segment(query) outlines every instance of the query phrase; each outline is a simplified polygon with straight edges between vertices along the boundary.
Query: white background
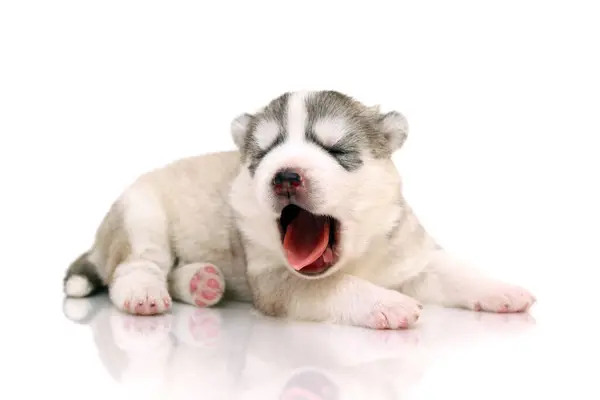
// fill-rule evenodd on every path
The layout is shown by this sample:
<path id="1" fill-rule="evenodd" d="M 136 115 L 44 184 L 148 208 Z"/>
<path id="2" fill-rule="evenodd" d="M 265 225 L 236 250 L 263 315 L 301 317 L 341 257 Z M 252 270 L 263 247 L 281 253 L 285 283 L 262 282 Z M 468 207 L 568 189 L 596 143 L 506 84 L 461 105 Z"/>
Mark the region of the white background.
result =
<path id="1" fill-rule="evenodd" d="M 96 226 L 116 196 L 141 173 L 183 156 L 234 148 L 228 131 L 231 119 L 241 112 L 252 111 L 284 91 L 302 89 L 336 89 L 387 109 L 397 109 L 407 116 L 411 129 L 405 146 L 394 156 L 405 179 L 405 194 L 427 228 L 444 246 L 494 274 L 528 287 L 538 297 L 536 343 L 545 345 L 530 359 L 540 363 L 522 370 L 542 381 L 584 394 L 589 371 L 583 362 L 597 352 L 598 286 L 600 107 L 600 13 L 595 1 L 397 1 L 341 2 L 59 1 L 18 1 L 0 2 L 0 212 L 2 301 L 7 311 L 1 324 L 3 376 L 20 389 L 72 398 L 84 387 L 97 396 L 116 396 L 120 391 L 98 362 L 90 339 L 62 317 L 61 278 L 68 263 L 90 245 Z M 437 398 L 435 383 L 427 382 L 423 398 Z M 516 352 L 506 370 L 522 364 Z M 444 370 L 433 372 L 432 382 L 443 380 Z M 498 376 L 497 385 L 512 384 Z M 533 393 L 520 388 L 513 395 Z"/>

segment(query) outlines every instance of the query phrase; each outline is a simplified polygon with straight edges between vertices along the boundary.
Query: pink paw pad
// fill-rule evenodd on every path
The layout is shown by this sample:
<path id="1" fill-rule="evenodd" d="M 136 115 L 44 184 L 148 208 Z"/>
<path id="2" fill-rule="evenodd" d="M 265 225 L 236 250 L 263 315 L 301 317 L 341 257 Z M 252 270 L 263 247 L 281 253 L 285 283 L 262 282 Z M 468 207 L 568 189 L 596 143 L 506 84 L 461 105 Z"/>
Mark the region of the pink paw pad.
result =
<path id="1" fill-rule="evenodd" d="M 372 322 L 370 326 L 378 330 L 404 329 L 408 329 L 410 326 L 408 318 L 406 317 L 399 319 L 395 319 L 390 320 L 388 316 L 385 313 L 379 312 L 373 316 Z M 391 316 L 392 319 L 396 317 Z"/>
<path id="2" fill-rule="evenodd" d="M 204 266 L 204 271 L 211 274 L 218 274 L 218 273 L 215 267 L 211 266 L 206 266 L 205 268 Z"/>
<path id="3" fill-rule="evenodd" d="M 209 307 L 218 303 L 223 296 L 225 283 L 221 274 L 215 266 L 211 265 L 206 265 L 198 270 L 192 277 L 190 281 L 190 293 L 192 294 L 194 302 L 198 307 Z"/>
<path id="4" fill-rule="evenodd" d="M 139 301 L 135 306 L 134 310 L 136 314 L 146 314 L 146 312 L 145 305 L 143 301 Z"/>
<path id="5" fill-rule="evenodd" d="M 211 301 L 215 299 L 218 295 L 218 293 L 207 290 L 205 290 L 201 292 L 201 294 L 202 298 L 207 299 L 205 300 Z"/>
<path id="6" fill-rule="evenodd" d="M 143 300 L 134 300 L 136 301 L 128 300 L 124 301 L 123 305 L 123 309 L 127 312 L 132 314 L 141 315 L 153 315 L 160 314 L 162 311 L 159 302 L 153 298 L 147 298 Z M 170 300 L 167 299 L 163 299 L 164 308 L 167 309 L 170 307 Z"/>
<path id="7" fill-rule="evenodd" d="M 208 287 L 216 290 L 220 289 L 220 285 L 218 281 L 212 278 L 207 281 L 207 285 Z"/>

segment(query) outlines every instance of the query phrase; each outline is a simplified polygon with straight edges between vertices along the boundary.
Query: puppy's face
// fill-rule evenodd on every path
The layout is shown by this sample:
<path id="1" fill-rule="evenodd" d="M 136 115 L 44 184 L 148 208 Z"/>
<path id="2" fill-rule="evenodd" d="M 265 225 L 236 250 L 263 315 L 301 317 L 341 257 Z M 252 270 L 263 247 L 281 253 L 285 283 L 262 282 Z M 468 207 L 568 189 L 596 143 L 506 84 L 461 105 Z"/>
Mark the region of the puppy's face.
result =
<path id="1" fill-rule="evenodd" d="M 396 172 L 391 161 L 391 154 L 402 146 L 407 134 L 407 122 L 397 111 L 381 115 L 377 107 L 370 108 L 343 94 L 331 91 L 287 93 L 273 100 L 256 114 L 243 114 L 232 122 L 232 134 L 252 181 L 253 190 L 261 210 L 277 227 L 280 233 L 281 249 L 292 272 L 307 278 L 317 278 L 330 275 L 365 249 L 374 227 L 388 222 L 368 220 L 398 193 Z"/>

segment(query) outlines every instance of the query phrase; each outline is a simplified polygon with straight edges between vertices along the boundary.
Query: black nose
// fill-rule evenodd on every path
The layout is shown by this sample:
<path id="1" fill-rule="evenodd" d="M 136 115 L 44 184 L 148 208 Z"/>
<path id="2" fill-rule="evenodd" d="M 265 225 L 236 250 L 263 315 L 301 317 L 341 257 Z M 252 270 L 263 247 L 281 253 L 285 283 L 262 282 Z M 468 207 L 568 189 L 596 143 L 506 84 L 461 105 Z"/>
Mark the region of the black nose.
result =
<path id="1" fill-rule="evenodd" d="M 276 185 L 290 184 L 292 186 L 297 186 L 301 183 L 302 179 L 300 175 L 294 171 L 284 170 L 285 171 L 280 171 L 276 173 L 273 179 L 273 184 Z"/>

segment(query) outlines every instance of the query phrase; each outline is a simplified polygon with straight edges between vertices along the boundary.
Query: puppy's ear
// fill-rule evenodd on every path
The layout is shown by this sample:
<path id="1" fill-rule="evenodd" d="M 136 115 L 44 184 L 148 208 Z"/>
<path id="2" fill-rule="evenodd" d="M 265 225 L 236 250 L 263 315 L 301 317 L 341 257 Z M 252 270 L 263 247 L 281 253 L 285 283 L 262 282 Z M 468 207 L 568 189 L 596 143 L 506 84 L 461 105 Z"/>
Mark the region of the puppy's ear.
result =
<path id="1" fill-rule="evenodd" d="M 250 125 L 253 119 L 252 115 L 245 113 L 238 116 L 232 121 L 231 126 L 231 134 L 234 142 L 238 149 L 243 149 L 244 143 L 249 130 Z"/>
<path id="2" fill-rule="evenodd" d="M 407 137 L 409 128 L 407 120 L 402 114 L 396 111 L 392 111 L 379 116 L 379 122 L 380 128 L 386 137 L 391 151 L 393 152 L 401 148 Z"/>

